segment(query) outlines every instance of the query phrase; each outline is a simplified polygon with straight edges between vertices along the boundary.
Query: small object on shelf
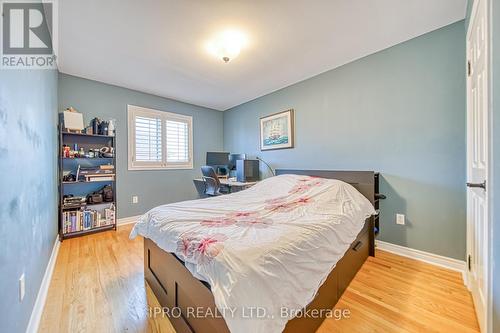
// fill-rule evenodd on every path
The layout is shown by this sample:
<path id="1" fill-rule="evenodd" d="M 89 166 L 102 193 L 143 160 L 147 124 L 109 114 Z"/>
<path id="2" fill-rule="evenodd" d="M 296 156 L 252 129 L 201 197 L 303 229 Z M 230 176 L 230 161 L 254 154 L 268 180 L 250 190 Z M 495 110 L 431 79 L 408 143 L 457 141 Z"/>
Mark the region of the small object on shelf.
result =
<path id="1" fill-rule="evenodd" d="M 111 204 L 114 200 L 114 193 L 113 189 L 111 185 L 106 185 L 100 190 L 88 195 L 87 198 L 87 203 L 92 204 L 94 204 L 104 202 L 111 202 Z"/>
<path id="2" fill-rule="evenodd" d="M 83 115 L 74 109 L 70 107 L 65 111 L 62 112 L 63 121 L 64 127 L 65 127 L 67 131 L 75 131 L 80 132 L 84 129 L 83 120 Z"/>
<path id="3" fill-rule="evenodd" d="M 100 156 L 107 158 L 112 158 L 114 153 L 114 149 L 112 147 L 108 147 L 107 146 L 100 148 L 99 152 Z"/>
<path id="4" fill-rule="evenodd" d="M 102 190 L 103 200 L 106 202 L 113 202 L 114 195 L 113 193 L 113 189 L 111 185 L 106 185 Z"/>
<path id="5" fill-rule="evenodd" d="M 64 145 L 63 148 L 63 157 L 65 158 L 69 158 L 70 156 L 70 147 L 66 145 Z"/>
<path id="6" fill-rule="evenodd" d="M 64 175 L 62 178 L 63 182 L 76 182 L 76 176 L 70 173 L 71 174 Z"/>
<path id="7" fill-rule="evenodd" d="M 98 135 L 108 135 L 109 122 L 107 121 L 101 121 L 98 127 L 99 129 Z"/>
<path id="8" fill-rule="evenodd" d="M 99 134 L 99 128 L 100 122 L 99 118 L 95 117 L 97 118 L 92 119 L 91 124 L 93 134 Z"/>
<path id="9" fill-rule="evenodd" d="M 108 135 L 111 136 L 115 136 L 115 126 L 116 128 L 115 124 L 116 120 L 115 119 L 111 119 L 109 120 L 108 131 Z"/>
<path id="10" fill-rule="evenodd" d="M 76 181 L 79 181 L 80 175 L 81 166 L 79 165 L 78 164 L 76 175 L 75 177 Z"/>
<path id="11" fill-rule="evenodd" d="M 101 193 L 95 192 L 93 193 L 88 195 L 86 201 L 87 199 L 87 203 L 92 204 L 102 203 L 103 201 L 103 197 Z"/>

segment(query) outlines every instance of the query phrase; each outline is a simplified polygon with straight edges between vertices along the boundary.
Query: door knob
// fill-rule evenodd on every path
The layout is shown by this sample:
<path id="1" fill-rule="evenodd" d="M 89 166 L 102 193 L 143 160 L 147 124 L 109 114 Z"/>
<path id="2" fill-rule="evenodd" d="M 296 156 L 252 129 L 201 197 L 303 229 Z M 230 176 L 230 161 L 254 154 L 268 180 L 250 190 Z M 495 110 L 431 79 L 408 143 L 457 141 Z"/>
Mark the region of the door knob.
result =
<path id="1" fill-rule="evenodd" d="M 483 183 L 467 183 L 467 187 L 474 188 L 483 188 L 481 189 L 486 190 L 486 181 L 481 182 Z"/>

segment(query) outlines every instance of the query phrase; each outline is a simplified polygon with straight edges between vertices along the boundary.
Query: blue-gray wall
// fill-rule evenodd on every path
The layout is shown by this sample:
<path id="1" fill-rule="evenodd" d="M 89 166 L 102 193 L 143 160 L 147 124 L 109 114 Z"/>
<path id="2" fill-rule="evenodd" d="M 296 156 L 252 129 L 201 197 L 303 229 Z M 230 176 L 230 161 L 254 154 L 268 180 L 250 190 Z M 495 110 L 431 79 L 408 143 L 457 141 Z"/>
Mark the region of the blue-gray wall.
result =
<path id="1" fill-rule="evenodd" d="M 461 21 L 262 97 L 224 112 L 224 150 L 260 156 L 276 168 L 294 168 L 376 170 L 382 173 L 382 190 L 389 198 L 382 203 L 380 240 L 463 260 L 465 259 L 465 149 L 465 39 L 464 22 Z M 259 117 L 290 108 L 296 110 L 296 149 L 259 152 Z M 395 225 L 395 213 L 404 213 L 407 218 L 407 226 Z"/>
<path id="2" fill-rule="evenodd" d="M 57 140 L 56 132 L 57 100 L 57 71 L 41 70 L 34 71 L 16 70 L 0 70 L 0 241 L 2 245 L 0 253 L 0 332 L 25 332 L 57 235 L 57 180 Z M 18 281 L 24 271 L 26 286 L 26 294 L 23 302 L 19 302 Z"/>
<path id="3" fill-rule="evenodd" d="M 466 14 L 465 19 L 464 21 L 465 29 L 467 32 L 467 27 L 468 27 L 471 14 L 472 10 L 473 2 L 473 0 L 468 0 L 467 3 L 466 10 Z"/>
<path id="4" fill-rule="evenodd" d="M 221 151 L 223 144 L 222 112 L 151 95 L 119 87 L 67 75 L 59 74 L 59 111 L 71 106 L 84 114 L 84 123 L 89 123 L 92 118 L 97 117 L 104 119 L 117 119 L 117 186 L 118 218 L 142 214 L 151 208 L 162 204 L 196 198 L 197 196 L 192 180 L 200 176 L 200 166 L 205 164 L 206 151 Z M 193 116 L 194 169 L 187 170 L 128 171 L 127 160 L 128 149 L 127 144 L 127 104 Z M 139 204 L 132 204 L 132 195 L 139 195 Z"/>

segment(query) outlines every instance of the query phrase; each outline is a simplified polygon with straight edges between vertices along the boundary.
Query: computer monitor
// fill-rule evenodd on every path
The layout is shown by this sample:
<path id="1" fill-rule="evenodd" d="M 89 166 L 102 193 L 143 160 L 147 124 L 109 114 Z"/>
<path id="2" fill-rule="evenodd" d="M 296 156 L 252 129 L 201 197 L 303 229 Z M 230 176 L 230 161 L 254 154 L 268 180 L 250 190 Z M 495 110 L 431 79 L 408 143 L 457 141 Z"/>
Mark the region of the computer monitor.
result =
<path id="1" fill-rule="evenodd" d="M 245 160 L 246 158 L 246 154 L 230 154 L 229 157 L 229 164 L 228 166 L 229 170 L 236 170 L 236 166 L 237 160 Z"/>
<path id="2" fill-rule="evenodd" d="M 218 167 L 227 167 L 229 164 L 229 152 L 207 152 L 206 157 L 206 165 L 212 166 L 216 169 Z"/>
<path id="3" fill-rule="evenodd" d="M 237 160 L 236 175 L 237 181 L 242 182 L 250 182 L 259 180 L 259 160 L 252 160 L 246 159 L 244 160 Z"/>

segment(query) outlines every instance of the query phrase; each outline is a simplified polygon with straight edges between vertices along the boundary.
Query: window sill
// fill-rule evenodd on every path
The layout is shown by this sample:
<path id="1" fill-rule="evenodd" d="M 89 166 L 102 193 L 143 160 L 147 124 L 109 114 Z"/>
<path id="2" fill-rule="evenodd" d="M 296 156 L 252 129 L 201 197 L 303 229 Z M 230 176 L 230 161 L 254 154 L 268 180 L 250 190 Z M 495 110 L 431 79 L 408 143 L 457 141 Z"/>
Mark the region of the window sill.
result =
<path id="1" fill-rule="evenodd" d="M 156 171 L 175 170 L 190 170 L 194 169 L 193 165 L 187 165 L 183 166 L 176 166 L 156 167 L 150 167 L 146 166 L 142 167 L 133 167 L 129 166 L 127 171 Z"/>

